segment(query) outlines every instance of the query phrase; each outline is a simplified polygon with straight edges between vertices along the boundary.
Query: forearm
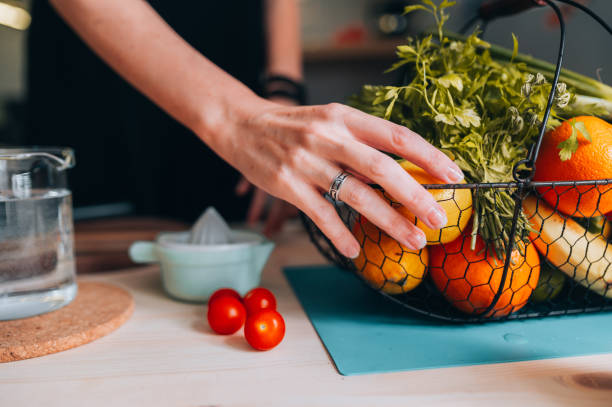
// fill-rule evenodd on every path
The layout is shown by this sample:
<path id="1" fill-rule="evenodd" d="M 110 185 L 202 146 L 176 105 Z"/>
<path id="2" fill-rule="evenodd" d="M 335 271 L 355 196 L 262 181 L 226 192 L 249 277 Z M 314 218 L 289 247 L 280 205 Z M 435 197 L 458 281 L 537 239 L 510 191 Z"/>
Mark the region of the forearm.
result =
<path id="1" fill-rule="evenodd" d="M 302 80 L 302 56 L 300 32 L 300 20 L 299 5 L 297 0 L 266 0 L 266 26 L 267 44 L 268 54 L 266 71 L 271 74 L 278 74 L 290 77 L 291 79 L 298 80 Z"/>
<path id="2" fill-rule="evenodd" d="M 67 22 L 95 52 L 123 77 L 172 116 L 196 133 L 208 143 L 214 138 L 220 125 L 226 121 L 230 114 L 229 109 L 234 115 L 237 109 L 236 100 L 245 105 L 257 98 L 248 88 L 213 64 L 182 39 L 144 0 L 51 0 L 52 4 Z"/>
<path id="3" fill-rule="evenodd" d="M 334 208 L 321 195 L 340 172 L 348 168 L 360 177 L 349 177 L 338 197 L 410 250 L 418 250 L 426 244 L 426 237 L 412 221 L 401 215 L 360 179 L 368 179 L 378 184 L 430 228 L 439 228 L 447 224 L 442 207 L 395 160 L 377 150 L 387 151 L 410 160 L 436 178 L 448 183 L 460 182 L 462 175 L 456 164 L 417 135 L 405 128 L 341 105 L 286 107 L 260 99 L 246 87 L 214 65 L 179 37 L 144 0 L 50 0 L 64 18 L 91 47 L 121 75 L 166 111 L 192 130 L 222 157 L 245 175 L 254 185 L 301 208 L 346 256 L 356 258 L 361 246 L 342 222 Z M 268 22 L 269 52 L 268 69 L 270 73 L 302 78 L 296 0 L 265 0 L 269 2 Z"/>

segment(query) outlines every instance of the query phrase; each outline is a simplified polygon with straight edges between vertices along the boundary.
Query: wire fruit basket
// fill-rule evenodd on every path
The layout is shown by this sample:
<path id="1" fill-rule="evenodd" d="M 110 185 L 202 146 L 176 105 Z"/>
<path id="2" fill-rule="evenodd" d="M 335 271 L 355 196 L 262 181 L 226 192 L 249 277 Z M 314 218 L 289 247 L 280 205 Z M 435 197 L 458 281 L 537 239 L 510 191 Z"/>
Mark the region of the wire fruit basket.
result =
<path id="1" fill-rule="evenodd" d="M 564 56 L 565 26 L 562 13 L 553 0 L 543 0 L 557 15 L 561 31 L 559 53 L 553 82 L 540 132 L 526 159 L 520 161 L 513 169 L 514 182 L 500 183 L 447 184 L 423 184 L 435 196 L 442 207 L 453 209 L 448 225 L 439 231 L 426 231 L 428 245 L 419 251 L 412 251 L 402 246 L 345 203 L 328 200 L 360 243 L 362 249 L 359 257 L 353 260 L 341 255 L 315 224 L 302 213 L 302 219 L 312 241 L 324 256 L 339 267 L 353 272 L 371 287 L 391 300 L 410 310 L 436 319 L 453 322 L 484 322 L 612 310 L 612 221 L 599 209 L 612 204 L 612 179 L 544 182 L 533 181 L 535 166 L 553 104 Z M 501 253 L 491 249 L 495 242 L 484 240 L 466 227 L 473 213 L 485 209 L 476 207 L 474 198 L 486 193 L 495 202 L 502 197 L 502 191 L 513 200 L 512 224 L 509 235 L 503 237 L 507 243 Z M 496 16 L 513 13 L 533 5 L 530 1 L 501 1 L 495 2 L 499 7 L 482 7 L 480 17 L 485 24 Z M 571 0 L 556 0 L 578 8 L 588 14 L 612 34 L 612 28 L 588 8 Z M 528 240 L 517 237 L 517 224 L 522 213 L 529 220 L 531 231 Z M 412 216 L 380 187 L 372 185 L 390 204 L 406 216 Z"/>

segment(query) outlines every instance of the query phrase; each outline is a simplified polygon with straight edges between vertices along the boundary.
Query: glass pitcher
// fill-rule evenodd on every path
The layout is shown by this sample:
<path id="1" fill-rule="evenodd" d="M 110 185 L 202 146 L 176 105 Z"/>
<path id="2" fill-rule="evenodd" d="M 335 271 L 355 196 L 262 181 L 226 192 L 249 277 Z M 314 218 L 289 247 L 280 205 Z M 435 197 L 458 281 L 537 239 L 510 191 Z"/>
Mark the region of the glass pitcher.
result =
<path id="1" fill-rule="evenodd" d="M 71 195 L 67 182 L 67 170 L 75 165 L 73 150 L 66 148 L 0 148 L 0 321 L 27 317 L 58 309 L 72 301 L 77 291 L 73 245 L 73 229 Z"/>

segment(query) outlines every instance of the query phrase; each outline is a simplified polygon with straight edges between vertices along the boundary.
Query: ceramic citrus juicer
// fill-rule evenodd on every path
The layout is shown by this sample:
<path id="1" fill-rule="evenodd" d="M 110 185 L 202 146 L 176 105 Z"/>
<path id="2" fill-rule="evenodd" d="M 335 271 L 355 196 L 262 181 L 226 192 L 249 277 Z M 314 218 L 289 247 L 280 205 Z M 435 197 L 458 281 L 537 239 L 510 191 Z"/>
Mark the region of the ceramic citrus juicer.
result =
<path id="1" fill-rule="evenodd" d="M 133 243 L 129 250 L 130 259 L 137 263 L 160 263 L 163 286 L 170 296 L 177 299 L 196 302 L 206 302 L 212 293 L 220 288 L 227 287 L 232 288 L 242 294 L 259 285 L 261 273 L 275 244 L 259 233 L 241 230 L 231 230 L 214 208 L 209 208 L 190 231 L 160 233 L 154 242 L 140 241 Z"/>

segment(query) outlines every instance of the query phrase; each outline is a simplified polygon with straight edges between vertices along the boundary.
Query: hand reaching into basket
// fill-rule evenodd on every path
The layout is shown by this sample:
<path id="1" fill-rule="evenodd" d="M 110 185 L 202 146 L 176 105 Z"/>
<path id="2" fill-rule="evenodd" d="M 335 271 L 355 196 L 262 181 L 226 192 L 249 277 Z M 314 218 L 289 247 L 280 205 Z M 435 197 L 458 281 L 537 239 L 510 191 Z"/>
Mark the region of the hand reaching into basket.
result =
<path id="1" fill-rule="evenodd" d="M 244 106 L 243 116 L 238 116 L 231 122 L 236 128 L 228 127 L 226 134 L 217 138 L 219 145 L 211 144 L 220 155 L 235 166 L 253 183 L 266 191 L 295 205 L 310 217 L 344 255 L 354 258 L 359 254 L 360 246 L 338 216 L 334 208 L 322 195 L 336 183 L 337 199 L 345 202 L 408 248 L 419 249 L 426 245 L 425 234 L 407 219 L 399 214 L 363 180 L 370 180 L 380 185 L 428 226 L 437 230 L 447 224 L 446 214 L 432 196 L 420 185 L 394 160 L 378 150 L 391 152 L 413 162 L 444 182 L 455 183 L 464 179 L 460 169 L 444 154 L 433 147 L 412 131 L 384 120 L 370 116 L 355 109 L 337 104 L 303 107 L 285 107 L 261 100 L 253 100 Z M 352 175 L 342 181 L 337 176 L 345 171 Z"/>
<path id="2" fill-rule="evenodd" d="M 206 59 L 173 31 L 145 1 L 108 0 L 103 2 L 92 0 L 53 0 L 53 4 L 62 16 L 98 54 L 127 80 L 175 118 L 193 131 L 218 154 L 240 171 L 256 186 L 295 205 L 309 216 L 344 255 L 355 259 L 360 250 L 357 241 L 343 223 L 330 203 L 321 194 L 330 190 L 332 196 L 347 203 L 408 248 L 419 249 L 426 245 L 424 233 L 396 211 L 362 180 L 369 179 L 381 186 L 429 227 L 441 228 L 447 223 L 446 215 L 434 198 L 391 158 L 378 150 L 394 153 L 411 161 L 444 182 L 457 183 L 463 178 L 461 171 L 448 157 L 410 130 L 339 104 L 304 107 L 287 107 L 260 98 L 239 82 Z M 212 178 L 216 174 L 201 174 Z M 354 175 L 346 177 L 345 170 Z"/>

